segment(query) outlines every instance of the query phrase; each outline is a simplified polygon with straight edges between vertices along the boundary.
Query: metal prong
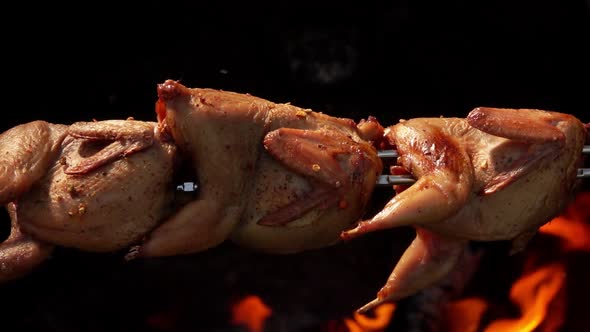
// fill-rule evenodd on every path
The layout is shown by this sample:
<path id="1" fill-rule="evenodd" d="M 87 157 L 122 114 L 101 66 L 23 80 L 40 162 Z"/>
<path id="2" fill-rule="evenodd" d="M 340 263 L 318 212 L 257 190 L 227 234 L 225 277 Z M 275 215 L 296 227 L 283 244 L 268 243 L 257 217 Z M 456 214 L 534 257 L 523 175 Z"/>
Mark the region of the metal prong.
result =
<path id="1" fill-rule="evenodd" d="M 381 175 L 377 178 L 376 185 L 379 187 L 407 184 L 411 184 L 415 183 L 415 179 L 408 175 Z M 579 168 L 577 174 L 577 179 L 590 179 L 590 168 Z"/>
<path id="2" fill-rule="evenodd" d="M 381 150 L 379 151 L 378 152 L 378 157 L 381 158 L 396 158 L 400 156 L 396 150 Z"/>
<path id="3" fill-rule="evenodd" d="M 390 158 L 397 158 L 399 157 L 399 153 L 395 150 L 382 150 L 378 151 L 378 157 L 381 158 L 385 159 Z M 585 145 L 582 150 L 582 154 L 590 154 L 590 145 Z"/>
<path id="4" fill-rule="evenodd" d="M 177 185 L 176 188 L 177 191 L 188 192 L 192 192 L 197 191 L 198 187 L 198 184 L 194 182 L 184 182 L 184 183 Z"/>
<path id="5" fill-rule="evenodd" d="M 408 175 L 380 175 L 376 182 L 377 186 L 383 187 L 384 186 L 388 186 L 404 184 L 411 184 L 415 182 L 415 179 Z M 378 153 L 378 157 L 383 159 L 394 158 L 398 158 L 399 156 L 397 150 L 379 150 Z M 582 179 L 590 179 L 590 168 L 579 168 L 577 174 L 577 178 Z M 590 145 L 585 145 L 582 150 L 582 154 L 590 155 Z"/>
<path id="6" fill-rule="evenodd" d="M 377 186 L 388 186 L 404 184 L 413 184 L 416 180 L 410 176 L 408 175 L 380 175 L 377 179 L 377 183 L 376 181 Z"/>

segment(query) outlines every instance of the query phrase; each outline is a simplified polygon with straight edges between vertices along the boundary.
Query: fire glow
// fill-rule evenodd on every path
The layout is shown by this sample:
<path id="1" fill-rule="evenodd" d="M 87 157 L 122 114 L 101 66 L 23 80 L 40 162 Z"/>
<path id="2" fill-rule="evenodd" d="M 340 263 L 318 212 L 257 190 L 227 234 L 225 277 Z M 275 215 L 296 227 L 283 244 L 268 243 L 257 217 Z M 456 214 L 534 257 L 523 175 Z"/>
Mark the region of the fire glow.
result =
<path id="1" fill-rule="evenodd" d="M 388 327 L 396 307 L 396 305 L 391 303 L 385 303 L 376 308 L 373 315 L 367 315 L 355 313 L 350 317 L 338 322 L 332 321 L 325 325 L 321 330 L 327 332 L 345 331 L 354 332 L 382 332 Z M 263 302 L 261 298 L 255 295 L 249 295 L 242 298 L 232 306 L 232 325 L 244 326 L 250 332 L 264 332 L 265 321 L 272 315 L 272 310 Z"/>
<path id="2" fill-rule="evenodd" d="M 567 209 L 564 213 L 541 228 L 539 233 L 557 237 L 560 241 L 557 259 L 546 263 L 539 263 L 540 259 L 534 252 L 526 253 L 524 272 L 520 278 L 513 283 L 510 293 L 510 300 L 519 308 L 520 317 L 497 317 L 488 324 L 481 327 L 482 318 L 487 313 L 491 304 L 481 298 L 467 298 L 454 301 L 448 305 L 449 320 L 448 324 L 451 331 L 477 332 L 475 331 L 494 332 L 557 331 L 561 328 L 565 320 L 564 312 L 567 305 L 564 288 L 567 278 L 567 267 L 563 262 L 566 253 L 577 251 L 590 251 L 590 228 L 588 207 L 590 203 L 590 193 L 581 193 L 577 198 Z"/>
<path id="3" fill-rule="evenodd" d="M 264 324 L 267 318 L 272 314 L 272 310 L 263 302 L 261 298 L 255 295 L 249 295 L 241 299 L 232 306 L 232 325 L 239 325 L 247 327 L 249 332 L 260 332 L 264 331 Z"/>
<path id="4" fill-rule="evenodd" d="M 507 303 L 494 303 L 493 300 L 475 296 L 461 298 L 449 302 L 444 309 L 445 322 L 441 322 L 449 332 L 490 332 L 557 331 L 564 326 L 567 300 L 565 289 L 568 282 L 568 266 L 564 263 L 567 254 L 577 252 L 590 252 L 590 210 L 590 192 L 579 194 L 574 202 L 558 217 L 539 229 L 540 236 L 558 239 L 556 249 L 551 248 L 553 257 L 548 259 L 532 247 L 525 249 L 521 275 L 512 284 Z M 386 303 L 375 308 L 371 315 L 353 314 L 340 320 L 330 322 L 323 325 L 322 331 L 331 332 L 376 332 L 385 331 L 389 326 L 397 308 L 396 304 Z M 264 304 L 258 296 L 247 296 L 233 306 L 233 324 L 245 326 L 249 332 L 264 332 L 264 323 L 272 314 L 272 310 Z M 493 310 L 499 306 L 510 306 L 517 314 L 509 314 L 505 311 Z"/>
<path id="5" fill-rule="evenodd" d="M 540 232 L 558 237 L 562 240 L 564 251 L 590 251 L 590 226 L 588 223 L 590 216 L 589 208 L 590 204 L 590 193 L 581 193 L 577 198 L 575 202 L 569 206 L 565 213 L 540 228 Z"/>
<path id="6" fill-rule="evenodd" d="M 387 328 L 395 310 L 395 304 L 385 303 L 376 308 L 374 317 L 370 317 L 359 313 L 354 313 L 352 318 L 347 318 L 344 320 L 345 324 L 350 332 L 382 332 Z"/>

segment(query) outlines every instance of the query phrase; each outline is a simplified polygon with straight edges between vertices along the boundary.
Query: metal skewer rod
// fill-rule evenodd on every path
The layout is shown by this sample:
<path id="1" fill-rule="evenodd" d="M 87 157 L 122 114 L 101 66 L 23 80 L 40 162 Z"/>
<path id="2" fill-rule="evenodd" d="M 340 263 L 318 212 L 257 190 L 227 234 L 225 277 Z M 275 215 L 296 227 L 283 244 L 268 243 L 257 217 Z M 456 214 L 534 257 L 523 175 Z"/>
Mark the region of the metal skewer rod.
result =
<path id="1" fill-rule="evenodd" d="M 400 156 L 396 150 L 381 150 L 379 151 L 378 152 L 378 157 L 381 158 L 385 159 L 392 158 L 396 158 Z M 590 145 L 585 145 L 582 150 L 582 154 L 590 155 Z"/>
<path id="2" fill-rule="evenodd" d="M 378 152 L 378 157 L 383 159 L 396 158 L 400 156 L 396 150 L 381 150 L 379 151 Z"/>
<path id="3" fill-rule="evenodd" d="M 378 187 L 383 187 L 387 186 L 408 184 L 409 185 L 415 183 L 416 179 L 408 175 L 380 175 L 377 179 L 376 183 Z M 577 179 L 590 179 L 590 168 L 579 168 L 577 174 Z"/>
<path id="4" fill-rule="evenodd" d="M 409 184 L 413 184 L 416 180 L 409 175 L 380 175 L 376 182 L 377 186 L 387 186 Z M 379 158 L 387 159 L 400 157 L 396 150 L 382 150 L 378 152 Z M 577 179 L 590 179 L 590 168 L 578 168 Z M 582 150 L 582 154 L 590 155 L 590 145 L 585 145 Z"/>
<path id="5" fill-rule="evenodd" d="M 417 181 L 410 175 L 380 175 L 377 179 L 376 184 L 378 187 L 382 187 L 405 184 L 410 185 Z M 196 182 L 184 182 L 176 186 L 176 191 L 189 192 L 194 192 L 198 190 L 198 186 Z M 397 150 L 381 150 L 377 152 L 379 158 L 390 159 L 399 157 Z M 590 168 L 578 168 L 577 178 L 582 179 L 590 179 Z M 582 154 L 590 155 L 590 145 L 585 145 L 582 150 Z"/>

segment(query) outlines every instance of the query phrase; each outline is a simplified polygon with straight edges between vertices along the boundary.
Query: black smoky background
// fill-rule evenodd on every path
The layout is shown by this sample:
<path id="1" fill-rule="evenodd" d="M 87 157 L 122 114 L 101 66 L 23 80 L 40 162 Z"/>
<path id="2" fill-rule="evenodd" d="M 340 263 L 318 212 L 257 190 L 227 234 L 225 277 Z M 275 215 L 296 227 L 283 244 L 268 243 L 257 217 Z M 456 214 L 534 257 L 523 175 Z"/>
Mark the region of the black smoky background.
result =
<path id="1" fill-rule="evenodd" d="M 356 120 L 374 116 L 385 126 L 394 124 L 400 119 L 424 116 L 464 116 L 476 106 L 548 109 L 577 115 L 584 122 L 590 122 L 588 84 L 589 73 L 590 5 L 588 1 L 412 1 L 405 0 L 348 2 L 338 1 L 277 1 L 263 2 L 145 1 L 132 5 L 114 1 L 89 1 L 74 3 L 54 1 L 37 4 L 22 2 L 4 8 L 1 33 L 3 38 L 2 93 L 4 104 L 0 131 L 34 120 L 64 123 L 133 117 L 140 120 L 155 120 L 156 85 L 171 78 L 191 87 L 206 87 L 251 94 L 277 102 L 284 102 Z M 238 248 L 229 243 L 196 255 L 124 262 L 123 253 L 96 254 L 58 248 L 50 259 L 29 276 L 1 286 L 0 325 L 40 331 L 101 331 L 114 328 L 131 331 L 189 330 L 241 331 L 227 326 L 230 302 L 245 294 L 260 294 L 276 312 L 287 312 L 304 326 L 293 327 L 293 331 L 313 331 L 319 322 L 348 314 L 373 297 L 414 235 L 412 229 L 399 229 L 369 235 L 364 239 L 313 252 L 284 256 L 265 255 Z M 390 197 L 391 192 L 377 191 L 367 214 L 375 213 Z M 151 320 L 164 314 L 172 323 L 166 327 L 150 325 Z M 508 269 L 519 264 L 512 261 L 505 264 Z M 8 217 L 3 214 L 2 225 L 8 225 Z"/>

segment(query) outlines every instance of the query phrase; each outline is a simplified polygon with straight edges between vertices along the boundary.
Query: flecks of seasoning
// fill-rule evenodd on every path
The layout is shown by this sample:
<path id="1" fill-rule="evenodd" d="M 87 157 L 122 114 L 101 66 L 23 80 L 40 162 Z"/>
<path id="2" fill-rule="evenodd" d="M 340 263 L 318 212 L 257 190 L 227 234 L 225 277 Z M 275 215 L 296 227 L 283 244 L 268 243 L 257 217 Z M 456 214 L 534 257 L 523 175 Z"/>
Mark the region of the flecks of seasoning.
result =
<path id="1" fill-rule="evenodd" d="M 81 215 L 85 214 L 86 212 L 86 206 L 82 203 L 80 203 L 78 207 L 78 214 Z"/>
<path id="2" fill-rule="evenodd" d="M 484 170 L 486 170 L 488 168 L 488 164 L 487 160 L 485 160 L 480 164 L 480 168 Z"/>
<path id="3" fill-rule="evenodd" d="M 319 172 L 321 168 L 319 164 L 313 164 L 312 166 L 312 170 L 315 172 Z"/>
<path id="4" fill-rule="evenodd" d="M 304 110 L 299 110 L 296 112 L 296 116 L 300 118 L 304 118 L 308 115 L 307 114 Z"/>
<path id="5" fill-rule="evenodd" d="M 78 195 L 79 194 L 76 188 L 72 184 L 68 184 L 66 189 L 69 194 L 73 197 Z"/>

